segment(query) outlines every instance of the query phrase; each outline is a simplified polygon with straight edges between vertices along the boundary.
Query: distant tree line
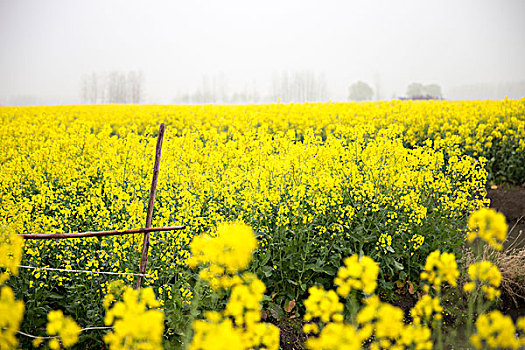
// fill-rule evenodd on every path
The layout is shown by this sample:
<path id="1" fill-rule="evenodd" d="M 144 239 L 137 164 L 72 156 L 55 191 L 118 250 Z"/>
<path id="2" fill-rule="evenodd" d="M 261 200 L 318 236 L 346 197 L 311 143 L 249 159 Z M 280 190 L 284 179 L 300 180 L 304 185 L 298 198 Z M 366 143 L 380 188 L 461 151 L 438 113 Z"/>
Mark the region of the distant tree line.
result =
<path id="1" fill-rule="evenodd" d="M 408 99 L 419 100 L 440 99 L 444 98 L 443 97 L 440 85 L 434 84 L 424 85 L 420 83 L 411 83 L 407 88 L 406 94 Z"/>
<path id="2" fill-rule="evenodd" d="M 291 72 L 282 72 L 281 74 L 274 76 L 272 85 L 273 89 L 272 94 L 274 100 L 280 99 L 283 102 L 294 102 L 317 101 L 321 101 L 327 99 L 327 87 L 326 80 L 323 74 L 317 74 L 306 69 L 305 71 Z"/>
<path id="3" fill-rule="evenodd" d="M 315 73 L 311 71 L 305 70 L 304 71 L 288 72 L 284 72 L 274 75 L 272 81 L 271 90 L 265 94 L 261 94 L 255 81 L 245 84 L 241 90 L 230 92 L 228 91 L 226 78 L 222 75 L 212 76 L 203 76 L 200 85 L 192 92 L 180 93 L 175 97 L 174 102 L 179 103 L 246 103 L 273 102 L 279 100 L 283 102 L 295 102 L 318 101 L 326 100 L 328 95 L 326 80 L 323 74 Z"/>
<path id="4" fill-rule="evenodd" d="M 435 84 L 424 85 L 420 83 L 411 83 L 407 88 L 406 97 L 400 97 L 400 99 L 422 100 L 439 99 L 443 98 L 441 87 L 439 85 Z M 352 101 L 371 101 L 374 95 L 374 90 L 366 82 L 358 81 L 350 85 L 348 99 Z"/>
<path id="5" fill-rule="evenodd" d="M 108 73 L 92 73 L 84 76 L 82 80 L 81 91 L 81 96 L 84 103 L 139 103 L 143 101 L 144 97 L 144 74 L 140 71 L 130 71 L 126 72 L 118 71 L 113 71 Z"/>
<path id="6" fill-rule="evenodd" d="M 327 85 L 324 75 L 307 70 L 290 72 L 286 71 L 274 75 L 270 89 L 265 95 L 260 94 L 255 81 L 245 85 L 243 89 L 232 92 L 228 92 L 226 77 L 222 74 L 214 76 L 203 76 L 199 85 L 193 92 L 180 93 L 174 98 L 173 103 L 251 103 L 280 101 L 285 102 L 305 102 L 324 101 L 328 98 Z M 84 103 L 141 103 L 144 99 L 144 74 L 140 71 L 113 71 L 108 73 L 98 73 L 94 72 L 83 76 L 81 88 L 81 96 Z M 406 96 L 399 99 L 443 99 L 441 88 L 438 84 L 424 85 L 420 83 L 412 83 L 407 88 Z M 368 84 L 362 81 L 357 81 L 349 86 L 348 93 L 348 99 L 352 101 L 371 101 L 374 97 L 374 89 Z M 379 92 L 379 83 L 376 82 L 376 88 Z"/>

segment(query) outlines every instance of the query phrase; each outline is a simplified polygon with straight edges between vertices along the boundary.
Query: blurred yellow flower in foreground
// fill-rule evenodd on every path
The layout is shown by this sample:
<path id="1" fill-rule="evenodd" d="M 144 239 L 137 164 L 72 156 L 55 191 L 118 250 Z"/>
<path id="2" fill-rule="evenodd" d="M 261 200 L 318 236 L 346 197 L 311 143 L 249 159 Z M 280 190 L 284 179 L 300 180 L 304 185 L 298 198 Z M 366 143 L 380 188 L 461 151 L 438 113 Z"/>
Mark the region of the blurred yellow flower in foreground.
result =
<path id="1" fill-rule="evenodd" d="M 190 247 L 192 255 L 187 260 L 188 266 L 194 268 L 200 265 L 204 266 L 199 275 L 204 280 L 208 281 L 213 289 L 224 288 L 228 288 L 240 282 L 239 277 L 230 275 L 246 269 L 252 258 L 253 251 L 257 248 L 257 241 L 252 230 L 248 225 L 236 222 L 237 223 L 226 223 L 219 226 L 215 236 L 205 235 L 200 235 L 193 238 Z"/>
<path id="2" fill-rule="evenodd" d="M 472 335 L 470 339 L 473 346 L 477 349 L 481 349 L 486 347 L 491 348 L 504 348 L 517 349 L 520 345 L 520 340 L 515 336 L 516 328 L 510 316 L 502 314 L 499 310 L 495 310 L 486 314 L 481 314 L 478 318 L 476 322 L 477 333 Z"/>
<path id="3" fill-rule="evenodd" d="M 492 300 L 495 298 L 500 296 L 500 291 L 497 289 L 500 285 L 502 280 L 502 276 L 498 268 L 492 263 L 488 261 L 482 261 L 470 265 L 468 268 L 468 272 L 471 282 L 466 283 L 463 288 L 466 292 L 470 292 L 474 290 L 477 281 L 481 282 L 481 290 L 486 294 L 487 299 Z"/>
<path id="4" fill-rule="evenodd" d="M 488 208 L 481 208 L 470 215 L 468 222 L 469 231 L 467 235 L 467 241 L 472 242 L 478 237 L 489 244 L 493 248 L 500 251 L 503 247 L 502 243 L 505 241 L 507 234 L 508 226 L 504 215 L 495 211 L 494 209 Z"/>
<path id="5" fill-rule="evenodd" d="M 16 300 L 12 289 L 6 285 L 0 288 L 0 349 L 13 349 L 17 347 L 18 343 L 15 335 L 18 330 L 23 318 L 23 316 L 25 309 L 23 301 Z"/>
<path id="6" fill-rule="evenodd" d="M 105 325 L 113 325 L 113 332 L 109 333 L 104 336 L 104 341 L 108 344 L 110 349 L 162 349 L 162 338 L 164 327 L 164 313 L 160 310 L 155 309 L 161 304 L 156 300 L 152 287 L 136 290 L 128 286 L 123 293 L 123 301 L 116 302 L 111 308 L 107 308 L 105 319 Z"/>
<path id="7" fill-rule="evenodd" d="M 333 282 L 338 286 L 337 293 L 343 297 L 345 297 L 350 293 L 352 289 L 361 290 L 366 294 L 373 294 L 377 286 L 377 278 L 379 271 L 379 266 L 372 258 L 365 256 L 359 258 L 357 254 L 354 254 L 344 260 L 345 265 L 339 268 L 337 276 Z"/>
<path id="8" fill-rule="evenodd" d="M 54 311 L 50 311 L 48 314 L 48 323 L 46 328 L 48 335 L 58 335 L 62 341 L 62 345 L 66 348 L 70 347 L 77 343 L 79 334 L 81 330 L 75 321 L 69 316 L 64 316 L 61 310 Z M 53 338 L 49 343 L 49 347 L 52 349 L 60 349 L 60 344 L 57 338 Z"/>
<path id="9" fill-rule="evenodd" d="M 22 258 L 24 242 L 22 238 L 17 235 L 6 226 L 0 226 L 0 284 L 1 284 L 8 280 L 11 274 L 17 275 L 18 271 L 18 266 Z"/>
<path id="10" fill-rule="evenodd" d="M 455 259 L 455 255 L 451 253 L 441 253 L 438 249 L 428 255 L 424 269 L 426 270 L 420 274 L 422 281 L 428 281 L 438 292 L 441 288 L 441 285 L 446 282 L 452 286 L 458 285 L 456 281 L 459 276 L 458 268 Z M 425 285 L 426 292 L 429 290 L 429 286 Z"/>

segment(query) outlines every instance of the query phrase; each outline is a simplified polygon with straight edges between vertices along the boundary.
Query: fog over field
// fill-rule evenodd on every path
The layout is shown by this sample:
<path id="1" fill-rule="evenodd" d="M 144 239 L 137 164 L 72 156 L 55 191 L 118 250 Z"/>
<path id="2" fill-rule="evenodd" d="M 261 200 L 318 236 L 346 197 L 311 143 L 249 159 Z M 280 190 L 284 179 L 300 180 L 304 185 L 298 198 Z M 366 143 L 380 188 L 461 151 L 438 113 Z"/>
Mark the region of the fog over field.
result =
<path id="1" fill-rule="evenodd" d="M 407 1 L 343 1 L 271 0 L 254 2 L 237 0 L 205 1 L 0 0 L 0 105 L 64 104 L 118 102 L 153 103 L 192 103 L 205 102 L 232 103 L 316 100 L 348 101 L 350 86 L 358 81 L 366 82 L 373 90 L 370 100 L 389 99 L 406 96 L 409 84 L 438 85 L 445 99 L 521 98 L 525 96 L 525 0 Z"/>

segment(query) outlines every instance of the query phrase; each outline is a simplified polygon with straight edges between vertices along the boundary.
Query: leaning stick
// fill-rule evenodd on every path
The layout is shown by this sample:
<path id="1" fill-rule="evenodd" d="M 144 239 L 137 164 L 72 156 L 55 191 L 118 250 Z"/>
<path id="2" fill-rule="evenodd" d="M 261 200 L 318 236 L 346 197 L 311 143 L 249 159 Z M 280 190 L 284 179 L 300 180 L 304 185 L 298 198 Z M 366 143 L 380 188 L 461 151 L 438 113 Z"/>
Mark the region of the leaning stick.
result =
<path id="1" fill-rule="evenodd" d="M 162 144 L 165 127 L 164 122 L 160 126 L 159 133 L 156 146 L 156 151 L 154 167 L 151 187 L 148 205 L 148 208 L 146 220 L 146 228 L 151 227 L 154 205 L 157 182 L 158 177 L 161 154 Z M 149 239 L 150 237 L 149 232 L 146 232 L 144 236 L 141 258 L 140 267 L 140 274 L 145 274 L 147 263 L 149 244 Z M 140 289 L 144 278 L 144 276 L 139 276 L 137 280 L 136 289 Z"/>
<path id="2" fill-rule="evenodd" d="M 116 235 L 135 234 L 139 233 L 167 231 L 181 230 L 185 228 L 185 226 L 168 226 L 166 227 L 154 227 L 133 229 L 121 230 L 99 231 L 88 232 L 74 233 L 66 233 L 44 234 L 19 234 L 17 235 L 25 239 L 56 239 L 75 238 L 90 237 L 109 236 Z"/>

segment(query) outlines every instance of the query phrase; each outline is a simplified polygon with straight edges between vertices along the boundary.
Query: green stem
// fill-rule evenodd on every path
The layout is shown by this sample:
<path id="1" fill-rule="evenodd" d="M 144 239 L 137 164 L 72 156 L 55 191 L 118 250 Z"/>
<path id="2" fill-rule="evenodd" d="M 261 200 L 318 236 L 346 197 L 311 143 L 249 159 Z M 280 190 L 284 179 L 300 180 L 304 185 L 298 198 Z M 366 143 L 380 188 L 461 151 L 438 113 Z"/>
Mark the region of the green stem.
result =
<path id="1" fill-rule="evenodd" d="M 479 315 L 480 305 L 480 301 L 481 297 L 478 292 L 478 281 L 477 279 L 474 281 L 475 285 L 471 293 L 468 304 L 467 325 L 467 339 L 469 339 L 472 334 L 473 329 L 474 313 L 474 302 L 476 302 L 477 315 Z M 482 255 L 483 249 L 483 244 L 480 242 L 476 242 L 475 251 L 476 256 L 475 257 L 475 262 L 479 262 Z"/>
<path id="2" fill-rule="evenodd" d="M 437 349 L 442 350 L 443 350 L 443 339 L 442 324 L 442 320 L 440 319 L 441 320 L 437 320 Z M 437 293 L 437 297 L 440 302 L 441 302 L 441 290 L 439 289 Z"/>
<path id="3" fill-rule="evenodd" d="M 194 321 L 196 317 L 201 297 L 202 281 L 199 277 L 195 285 L 194 294 L 192 299 L 189 318 L 185 332 L 184 337 L 183 345 L 185 349 L 188 349 L 190 344 L 192 330 Z"/>
<path id="4" fill-rule="evenodd" d="M 476 284 L 469 299 L 468 306 L 467 322 L 467 326 L 466 333 L 467 339 L 470 339 L 471 334 L 472 336 L 473 317 L 474 301 L 475 301 L 477 292 L 476 293 L 477 286 L 477 282 Z"/>
<path id="5" fill-rule="evenodd" d="M 350 310 L 350 318 L 351 324 L 356 325 L 357 315 L 359 308 L 357 304 L 356 291 L 352 291 L 349 293 L 351 293 L 349 298 Z"/>

